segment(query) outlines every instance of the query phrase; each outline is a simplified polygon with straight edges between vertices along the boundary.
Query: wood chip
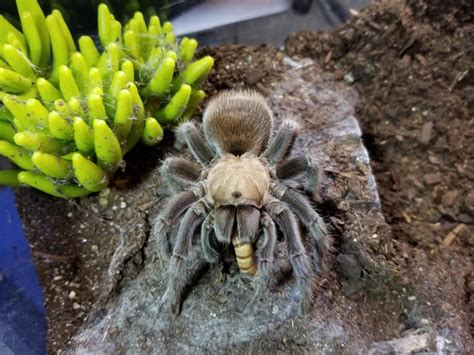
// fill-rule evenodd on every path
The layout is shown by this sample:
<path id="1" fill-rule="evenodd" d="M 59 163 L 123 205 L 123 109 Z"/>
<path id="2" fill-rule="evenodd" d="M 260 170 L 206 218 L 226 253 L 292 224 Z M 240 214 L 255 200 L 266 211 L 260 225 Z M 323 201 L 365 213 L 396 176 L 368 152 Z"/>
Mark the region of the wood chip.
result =
<path id="1" fill-rule="evenodd" d="M 440 183 L 442 180 L 441 174 L 439 173 L 435 173 L 431 174 L 428 174 L 424 175 L 424 179 L 427 184 L 431 185 Z"/>
<path id="2" fill-rule="evenodd" d="M 429 121 L 428 122 L 424 122 L 424 123 L 421 130 L 420 137 L 420 142 L 425 145 L 428 144 L 432 136 L 433 124 L 433 122 Z"/>
<path id="3" fill-rule="evenodd" d="M 465 224 L 461 223 L 462 224 L 457 225 L 453 230 L 448 233 L 441 243 L 444 247 L 446 247 L 452 244 L 453 241 L 465 230 L 467 226 Z"/>
<path id="4" fill-rule="evenodd" d="M 156 199 L 147 203 L 143 204 L 137 207 L 141 211 L 149 210 L 148 209 L 152 207 L 160 201 L 159 197 L 158 199 Z"/>

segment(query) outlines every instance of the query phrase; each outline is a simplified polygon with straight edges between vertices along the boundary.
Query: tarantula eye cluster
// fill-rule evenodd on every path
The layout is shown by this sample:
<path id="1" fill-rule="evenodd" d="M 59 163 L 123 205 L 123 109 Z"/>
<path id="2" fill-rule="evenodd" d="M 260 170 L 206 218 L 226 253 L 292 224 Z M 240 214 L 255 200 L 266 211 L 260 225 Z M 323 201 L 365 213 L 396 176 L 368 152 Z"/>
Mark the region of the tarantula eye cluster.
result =
<path id="1" fill-rule="evenodd" d="M 190 121 L 178 128 L 178 135 L 185 141 L 197 163 L 178 157 L 171 157 L 165 160 L 161 168 L 162 176 L 174 194 L 154 223 L 153 234 L 161 258 L 167 260 L 171 256 L 169 281 L 161 304 L 177 314 L 182 291 L 187 281 L 184 262 L 189 258 L 194 238 L 200 238 L 200 255 L 206 262 L 215 263 L 219 261 L 223 249 L 233 244 L 241 273 L 256 274 L 256 292 L 253 299 L 259 298 L 268 286 L 271 278 L 278 233 L 282 234 L 287 247 L 289 261 L 292 266 L 300 293 L 300 313 L 306 313 L 311 305 L 313 274 L 320 271 L 321 261 L 328 249 L 328 238 L 325 223 L 303 194 L 285 185 L 284 181 L 305 174 L 307 192 L 316 193 L 318 186 L 318 171 L 308 156 L 287 157 L 297 133 L 296 124 L 287 121 L 272 135 L 272 114 L 264 98 L 258 93 L 251 91 L 228 91 L 220 94 L 209 102 L 204 114 L 202 126 L 204 137 L 199 129 Z M 309 236 L 307 243 L 303 242 L 299 222 L 304 226 Z M 175 238 L 170 238 L 177 223 L 178 227 Z M 175 241 L 171 247 L 170 239 Z"/>

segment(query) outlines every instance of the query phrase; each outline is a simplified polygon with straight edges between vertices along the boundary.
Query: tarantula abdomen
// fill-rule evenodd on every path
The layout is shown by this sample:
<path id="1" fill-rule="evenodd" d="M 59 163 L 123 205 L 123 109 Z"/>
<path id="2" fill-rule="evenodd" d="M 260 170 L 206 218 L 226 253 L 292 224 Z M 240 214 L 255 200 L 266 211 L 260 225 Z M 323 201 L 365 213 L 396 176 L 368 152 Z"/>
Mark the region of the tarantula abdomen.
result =
<path id="1" fill-rule="evenodd" d="M 308 190 L 316 192 L 319 173 L 309 157 L 301 156 L 287 159 L 297 132 L 296 125 L 289 122 L 282 124 L 278 131 L 272 136 L 272 114 L 263 97 L 255 92 L 245 91 L 229 91 L 220 94 L 210 102 L 204 114 L 202 127 L 205 135 L 192 123 L 186 123 L 179 128 L 177 133 L 186 143 L 198 164 L 181 158 L 168 158 L 160 169 L 164 179 L 177 195 L 169 200 L 166 208 L 157 218 L 153 231 L 153 236 L 159 248 L 167 249 L 173 224 L 179 225 L 173 248 L 168 284 L 163 302 L 178 302 L 184 288 L 188 281 L 182 261 L 190 257 L 196 230 L 200 232 L 200 245 L 204 261 L 215 263 L 219 261 L 222 250 L 233 245 L 241 272 L 256 274 L 256 297 L 260 296 L 269 284 L 277 241 L 277 230 L 281 232 L 301 295 L 300 313 L 308 312 L 312 298 L 314 273 L 319 271 L 322 260 L 328 251 L 329 240 L 324 222 L 304 195 L 286 185 L 285 181 L 303 174 L 307 179 Z M 305 247 L 299 224 L 303 225 L 311 241 Z"/>

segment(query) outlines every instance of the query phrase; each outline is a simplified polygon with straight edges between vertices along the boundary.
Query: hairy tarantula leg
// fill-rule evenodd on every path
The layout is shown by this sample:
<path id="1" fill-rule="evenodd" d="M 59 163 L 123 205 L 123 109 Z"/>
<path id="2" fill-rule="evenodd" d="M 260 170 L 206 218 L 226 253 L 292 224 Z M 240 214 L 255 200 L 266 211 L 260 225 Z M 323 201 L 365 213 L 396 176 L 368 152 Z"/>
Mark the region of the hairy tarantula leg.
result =
<path id="1" fill-rule="evenodd" d="M 320 171 L 312 161 L 311 157 L 303 156 L 293 158 L 289 159 L 283 162 L 276 167 L 276 174 L 279 179 L 289 179 L 297 176 L 305 172 L 305 188 L 307 192 L 313 194 L 317 194 L 319 189 L 320 175 Z"/>
<path id="2" fill-rule="evenodd" d="M 272 138 L 267 148 L 262 155 L 263 157 L 267 159 L 269 163 L 273 165 L 281 161 L 288 152 L 292 145 L 296 135 L 297 131 L 297 124 L 292 121 L 284 121 L 277 132 Z"/>
<path id="3" fill-rule="evenodd" d="M 183 158 L 173 157 L 168 157 L 163 163 L 160 169 L 161 176 L 166 182 L 170 188 L 174 192 L 179 192 L 188 187 L 192 183 L 198 181 L 202 170 L 199 165 L 187 160 Z"/>
<path id="4" fill-rule="evenodd" d="M 169 258 L 170 254 L 170 245 L 168 239 L 168 237 L 173 227 L 173 225 L 187 208 L 198 200 L 196 193 L 192 191 L 184 191 L 168 201 L 163 212 L 159 214 L 153 223 L 153 227 L 151 233 L 150 243 L 153 249 L 157 251 L 161 260 L 165 260 Z"/>
<path id="5" fill-rule="evenodd" d="M 193 122 L 188 122 L 183 124 L 178 127 L 177 132 L 178 137 L 185 141 L 190 150 L 193 155 L 201 164 L 205 166 L 209 164 L 212 160 L 214 158 L 214 154 L 209 147 L 205 141 L 201 133 Z"/>
<path id="6" fill-rule="evenodd" d="M 315 211 L 308 200 L 298 192 L 281 185 L 277 187 L 277 198 L 284 202 L 293 210 L 300 220 L 306 227 L 314 242 L 316 248 L 315 263 L 315 271 L 319 272 L 321 268 L 321 260 L 327 255 L 330 248 L 330 241 L 325 223 L 321 216 Z"/>
<path id="7" fill-rule="evenodd" d="M 299 310 L 300 315 L 308 314 L 313 298 L 313 274 L 310 262 L 302 241 L 298 224 L 295 217 L 287 205 L 278 200 L 274 200 L 266 205 L 267 211 L 280 228 L 284 235 L 286 240 L 290 262 L 297 281 L 301 296 Z"/>
<path id="8" fill-rule="evenodd" d="M 216 248 L 217 240 L 213 234 L 214 220 L 213 215 L 211 212 L 205 219 L 202 224 L 201 231 L 201 245 L 205 260 L 210 263 L 215 263 L 219 260 L 220 254 Z"/>
<path id="9" fill-rule="evenodd" d="M 307 314 L 310 308 L 312 302 L 313 280 L 313 276 L 310 262 L 303 244 L 296 218 L 288 207 L 284 203 L 274 200 L 267 204 L 266 209 L 282 231 L 286 239 L 289 257 L 301 296 L 299 310 L 299 315 Z"/>
<path id="10" fill-rule="evenodd" d="M 185 262 L 189 254 L 192 244 L 192 239 L 196 230 L 200 223 L 205 219 L 206 207 L 203 202 L 197 201 L 185 214 L 181 222 L 178 233 L 176 243 L 173 249 L 173 256 L 169 267 L 167 288 L 161 302 L 160 309 L 164 307 L 169 308 L 174 315 L 179 314 L 179 309 L 180 299 L 188 278 L 186 276 L 187 272 Z"/>
<path id="11" fill-rule="evenodd" d="M 234 228 L 235 220 L 235 206 L 219 206 L 214 212 L 214 229 L 217 240 L 221 243 L 228 246 L 231 242 L 232 233 Z"/>
<path id="12" fill-rule="evenodd" d="M 249 307 L 251 305 L 265 293 L 269 286 L 273 266 L 277 240 L 277 236 L 275 224 L 269 215 L 265 212 L 261 214 L 260 222 L 263 230 L 263 235 L 257 242 L 257 251 L 258 267 L 257 276 L 255 281 L 256 287 L 255 292 L 249 304 Z"/>

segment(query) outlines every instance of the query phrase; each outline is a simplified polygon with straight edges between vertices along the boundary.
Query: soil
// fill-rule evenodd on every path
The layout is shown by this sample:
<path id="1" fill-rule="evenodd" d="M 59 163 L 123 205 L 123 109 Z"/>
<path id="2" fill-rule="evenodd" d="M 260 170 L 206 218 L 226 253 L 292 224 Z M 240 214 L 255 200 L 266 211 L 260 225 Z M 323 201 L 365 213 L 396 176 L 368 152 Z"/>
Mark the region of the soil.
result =
<path id="1" fill-rule="evenodd" d="M 404 327 L 376 335 L 376 340 L 402 336 L 406 330 L 426 327 L 445 330 L 447 341 L 455 341 L 462 352 L 471 354 L 474 350 L 470 333 L 474 324 L 474 275 L 472 271 L 474 207 L 474 147 L 473 143 L 474 89 L 474 5 L 470 0 L 448 2 L 440 0 L 387 0 L 372 4 L 335 33 L 297 33 L 287 39 L 284 52 L 296 57 L 310 57 L 341 81 L 352 85 L 359 95 L 356 116 L 361 123 L 366 145 L 371 156 L 385 218 L 393 233 L 381 233 L 378 241 L 367 246 L 372 257 L 384 265 L 400 287 L 416 290 L 416 297 L 409 295 L 412 306 L 393 315 Z M 145 258 L 142 247 L 147 241 L 150 216 L 156 215 L 158 177 L 154 175 L 159 162 L 172 148 L 174 143 L 170 133 L 161 146 L 151 149 L 140 148 L 128 155 L 126 170 L 117 174 L 108 193 L 74 201 L 59 200 L 31 190 L 18 189 L 17 200 L 44 290 L 49 324 L 48 353 L 56 353 L 66 348 L 70 339 L 87 319 L 92 319 L 91 306 L 95 312 L 128 280 L 134 279 L 142 269 Z M 265 93 L 267 84 L 281 73 L 280 62 L 284 54 L 272 47 L 223 46 L 201 50 L 216 58 L 216 66 L 204 88 L 210 96 L 223 88 L 251 87 Z M 340 276 L 334 279 L 334 300 L 339 300 L 344 292 Z M 343 259 L 331 266 L 334 270 L 352 261 Z M 343 318 L 347 309 L 333 308 Z M 126 240 L 128 235 L 134 235 L 134 244 Z"/>

